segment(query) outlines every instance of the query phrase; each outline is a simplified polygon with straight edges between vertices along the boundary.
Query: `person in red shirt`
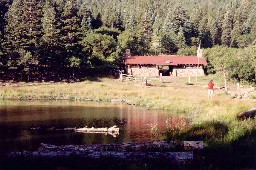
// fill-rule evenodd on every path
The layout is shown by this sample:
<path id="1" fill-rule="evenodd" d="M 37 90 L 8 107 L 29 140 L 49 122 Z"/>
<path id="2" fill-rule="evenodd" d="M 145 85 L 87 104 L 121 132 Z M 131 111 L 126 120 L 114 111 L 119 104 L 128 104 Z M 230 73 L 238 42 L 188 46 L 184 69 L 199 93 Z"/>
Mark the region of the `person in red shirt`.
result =
<path id="1" fill-rule="evenodd" d="M 208 83 L 208 98 L 212 98 L 214 89 L 214 85 L 213 80 L 210 80 Z"/>

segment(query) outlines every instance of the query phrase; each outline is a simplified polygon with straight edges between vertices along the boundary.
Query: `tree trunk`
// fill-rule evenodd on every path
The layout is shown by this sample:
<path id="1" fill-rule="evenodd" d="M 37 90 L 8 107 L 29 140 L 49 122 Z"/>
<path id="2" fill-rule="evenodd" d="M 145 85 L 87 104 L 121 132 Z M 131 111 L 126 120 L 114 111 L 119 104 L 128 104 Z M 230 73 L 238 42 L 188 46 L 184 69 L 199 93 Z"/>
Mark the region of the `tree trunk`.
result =
<path id="1" fill-rule="evenodd" d="M 226 73 L 224 73 L 224 82 L 225 90 L 226 94 L 228 91 L 227 86 L 227 82 Z"/>

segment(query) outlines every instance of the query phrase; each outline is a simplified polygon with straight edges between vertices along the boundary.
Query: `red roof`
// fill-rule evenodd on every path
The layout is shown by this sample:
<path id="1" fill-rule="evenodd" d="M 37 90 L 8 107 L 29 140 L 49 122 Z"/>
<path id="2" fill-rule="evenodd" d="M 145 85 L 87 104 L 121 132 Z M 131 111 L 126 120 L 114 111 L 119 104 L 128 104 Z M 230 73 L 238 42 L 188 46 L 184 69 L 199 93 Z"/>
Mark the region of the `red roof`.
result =
<path id="1" fill-rule="evenodd" d="M 176 56 L 172 55 L 170 56 L 133 56 L 125 58 L 125 63 L 126 65 L 130 64 L 138 64 L 143 65 L 147 64 L 152 65 L 180 65 L 178 64 L 185 65 L 183 64 L 188 65 L 193 64 L 198 65 L 196 64 L 206 65 L 207 63 L 205 59 L 206 58 L 194 56 Z"/>

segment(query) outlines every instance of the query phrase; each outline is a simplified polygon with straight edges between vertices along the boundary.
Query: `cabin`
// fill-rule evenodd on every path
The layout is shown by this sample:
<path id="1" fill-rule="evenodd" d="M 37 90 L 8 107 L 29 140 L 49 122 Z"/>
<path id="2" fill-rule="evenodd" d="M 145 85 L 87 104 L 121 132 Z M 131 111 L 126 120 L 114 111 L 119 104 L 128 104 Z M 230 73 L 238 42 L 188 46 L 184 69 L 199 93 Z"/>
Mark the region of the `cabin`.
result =
<path id="1" fill-rule="evenodd" d="M 205 59 L 205 58 L 198 56 L 180 56 L 171 55 L 167 56 L 131 56 L 125 57 L 125 65 L 126 73 L 129 75 L 138 76 L 149 77 L 170 76 L 175 77 L 204 76 L 204 67 L 205 67 L 207 63 Z"/>

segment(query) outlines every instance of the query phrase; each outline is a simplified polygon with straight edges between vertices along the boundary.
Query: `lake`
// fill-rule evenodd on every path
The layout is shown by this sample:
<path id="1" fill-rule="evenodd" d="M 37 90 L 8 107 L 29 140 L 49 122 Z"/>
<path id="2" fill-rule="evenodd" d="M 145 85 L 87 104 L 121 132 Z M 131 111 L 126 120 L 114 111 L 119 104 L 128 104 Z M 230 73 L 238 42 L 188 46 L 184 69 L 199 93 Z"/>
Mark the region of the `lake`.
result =
<path id="1" fill-rule="evenodd" d="M 0 106 L 0 152 L 3 153 L 14 151 L 29 150 L 36 150 L 40 145 L 40 143 L 44 143 L 56 145 L 68 145 L 73 144 L 77 145 L 88 144 L 105 144 L 127 142 L 142 142 L 156 139 L 151 132 L 152 125 L 157 125 L 158 131 L 160 132 L 166 129 L 166 121 L 171 115 L 170 113 L 162 111 L 150 110 L 143 108 L 132 106 L 119 104 L 103 103 L 81 102 L 54 101 L 50 102 L 38 101 L 1 101 Z M 110 134 L 79 133 L 74 131 L 74 128 L 89 127 L 101 128 L 104 127 L 110 127 L 114 125 L 120 128 L 119 134 L 115 136 Z"/>

